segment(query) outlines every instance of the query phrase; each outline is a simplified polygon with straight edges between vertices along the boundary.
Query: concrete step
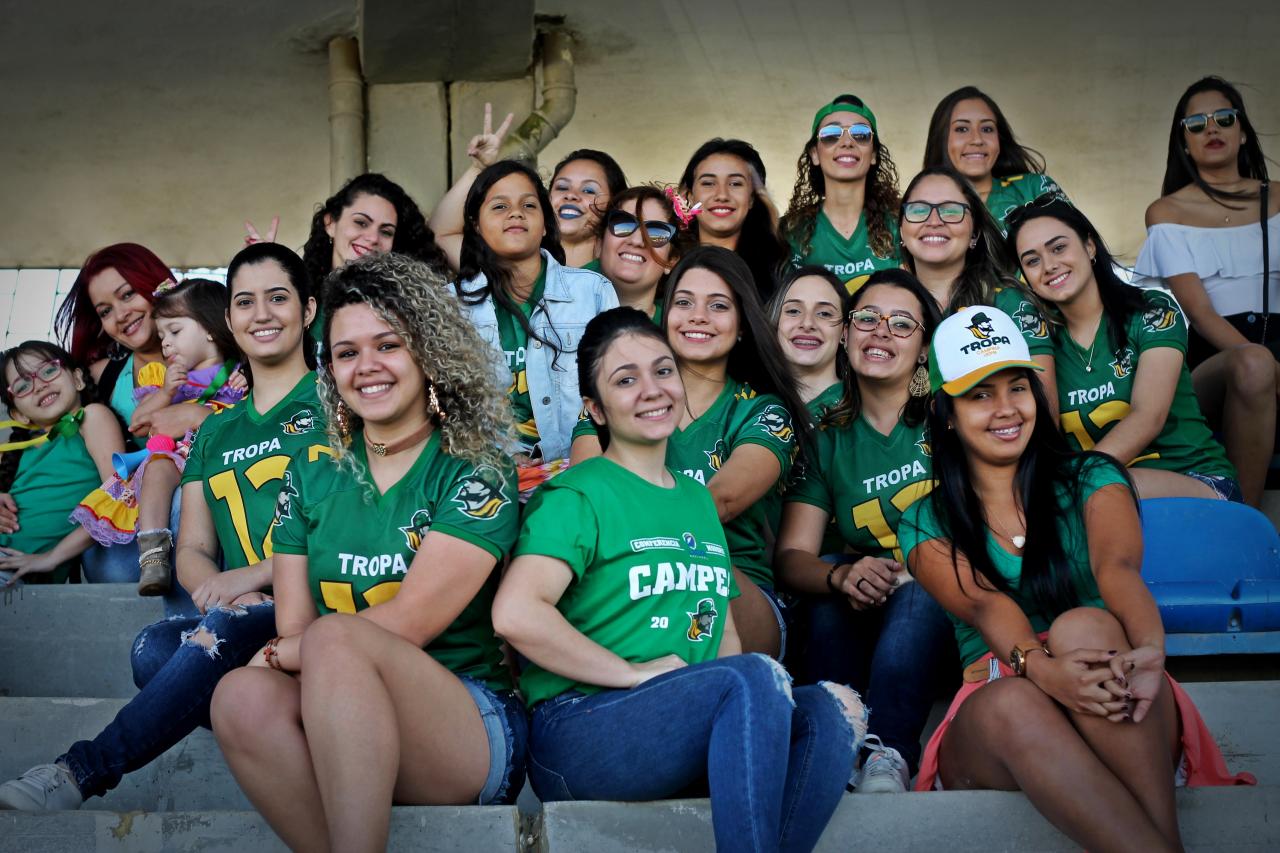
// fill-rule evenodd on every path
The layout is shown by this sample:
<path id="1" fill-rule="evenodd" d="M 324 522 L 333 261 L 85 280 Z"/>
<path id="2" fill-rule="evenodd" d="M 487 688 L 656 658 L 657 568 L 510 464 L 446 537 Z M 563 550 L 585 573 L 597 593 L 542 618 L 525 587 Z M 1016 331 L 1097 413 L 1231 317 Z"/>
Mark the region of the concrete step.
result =
<path id="1" fill-rule="evenodd" d="M 0 811 L 0 853 L 63 853 L 68 850 L 109 850 L 115 853 L 150 853 L 199 850 L 208 853 L 251 853 L 288 850 L 258 813 L 251 811 L 188 811 L 157 813 L 82 811 L 33 814 Z M 520 818 L 514 806 L 466 807 L 401 807 L 393 808 L 388 852 L 467 853 L 471 851 L 519 851 Z"/>
<path id="2" fill-rule="evenodd" d="M 891 794 L 887 795 L 846 795 L 816 848 L 819 853 L 844 853 L 849 850 L 930 850 L 946 848 L 947 853 L 995 853 L 999 851 L 1079 851 L 1078 847 L 1040 815 L 1022 794 L 990 791 Z M 709 803 L 705 800 L 676 800 L 648 803 L 583 802 L 546 804 L 534 829 L 537 851 L 590 851 L 594 853 L 702 853 L 714 849 Z M 1182 789 L 1178 794 L 1179 819 L 1185 848 L 1192 853 L 1259 853 L 1280 849 L 1280 787 Z"/>
<path id="3" fill-rule="evenodd" d="M 136 692 L 130 668 L 130 650 L 139 629 L 165 617 L 159 598 L 140 598 L 134 584 L 78 584 L 55 586 L 24 585 L 4 592 L 0 605 L 0 696 L 131 697 Z"/>

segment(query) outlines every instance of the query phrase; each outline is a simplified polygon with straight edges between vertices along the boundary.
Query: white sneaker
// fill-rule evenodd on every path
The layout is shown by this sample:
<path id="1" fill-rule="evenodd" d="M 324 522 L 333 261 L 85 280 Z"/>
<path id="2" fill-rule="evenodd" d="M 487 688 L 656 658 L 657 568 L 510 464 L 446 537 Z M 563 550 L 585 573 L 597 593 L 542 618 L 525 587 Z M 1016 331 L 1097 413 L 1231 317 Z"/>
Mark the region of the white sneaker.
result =
<path id="1" fill-rule="evenodd" d="M 868 735 L 864 744 L 872 750 L 853 784 L 859 793 L 902 793 L 907 791 L 910 778 L 906 761 L 896 749 L 884 746 L 877 735 Z"/>
<path id="2" fill-rule="evenodd" d="M 57 764 L 43 764 L 32 768 L 17 779 L 11 780 L 0 785 L 0 809 L 31 811 L 58 811 L 79 809 L 84 800 L 70 772 Z"/>

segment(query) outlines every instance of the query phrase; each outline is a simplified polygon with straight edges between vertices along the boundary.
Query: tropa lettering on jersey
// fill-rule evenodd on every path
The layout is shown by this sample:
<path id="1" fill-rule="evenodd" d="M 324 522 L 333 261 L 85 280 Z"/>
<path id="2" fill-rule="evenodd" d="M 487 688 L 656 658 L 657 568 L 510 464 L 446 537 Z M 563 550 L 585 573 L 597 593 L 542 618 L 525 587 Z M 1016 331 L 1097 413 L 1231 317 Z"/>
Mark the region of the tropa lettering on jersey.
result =
<path id="1" fill-rule="evenodd" d="M 222 455 L 224 465 L 229 465 L 262 456 L 281 449 L 281 444 L 279 438 L 274 438 L 232 450 L 224 451 Z"/>
<path id="2" fill-rule="evenodd" d="M 868 494 L 882 490 L 916 478 L 928 476 L 928 471 L 919 460 L 913 460 L 912 462 L 890 470 L 886 473 L 863 479 L 864 487 Z"/>
<path id="3" fill-rule="evenodd" d="M 1105 385 L 1093 388 L 1068 391 L 1069 406 L 1074 406 L 1095 402 L 1115 396 L 1116 392 L 1113 382 L 1108 381 Z"/>

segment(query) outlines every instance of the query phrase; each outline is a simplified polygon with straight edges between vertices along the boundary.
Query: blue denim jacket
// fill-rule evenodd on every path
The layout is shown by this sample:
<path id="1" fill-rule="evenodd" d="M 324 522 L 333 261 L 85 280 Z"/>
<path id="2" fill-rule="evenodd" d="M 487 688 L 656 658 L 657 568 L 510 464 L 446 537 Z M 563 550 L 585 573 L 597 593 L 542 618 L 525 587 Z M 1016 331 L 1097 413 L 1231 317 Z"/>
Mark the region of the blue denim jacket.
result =
<path id="1" fill-rule="evenodd" d="M 530 323 L 537 336 L 554 343 L 560 351 L 558 355 L 539 341 L 532 339 L 526 354 L 526 376 L 543 459 L 550 460 L 569 456 L 572 430 L 584 405 L 578 387 L 577 348 L 587 323 L 598 314 L 619 304 L 614 287 L 605 277 L 592 271 L 563 266 L 543 250 L 542 254 L 546 264 L 546 278 L 543 299 L 533 308 Z M 489 346 L 494 375 L 499 387 L 505 390 L 511 386 L 512 378 L 501 342 L 495 303 L 491 297 L 475 305 L 462 304 L 463 311 Z M 486 286 L 484 275 L 458 283 L 461 294 L 474 293 Z"/>

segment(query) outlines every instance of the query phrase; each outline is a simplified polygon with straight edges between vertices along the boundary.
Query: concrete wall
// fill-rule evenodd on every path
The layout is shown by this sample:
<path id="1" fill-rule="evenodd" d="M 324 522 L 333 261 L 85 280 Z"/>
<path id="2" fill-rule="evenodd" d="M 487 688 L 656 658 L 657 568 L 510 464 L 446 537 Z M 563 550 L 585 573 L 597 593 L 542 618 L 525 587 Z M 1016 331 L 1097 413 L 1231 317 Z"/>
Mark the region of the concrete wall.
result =
<path id="1" fill-rule="evenodd" d="M 1095 220 L 1121 256 L 1133 257 L 1142 242 L 1142 210 L 1158 193 L 1171 109 L 1182 88 L 1203 73 L 1219 73 L 1243 84 L 1253 121 L 1263 132 L 1280 132 L 1280 4 L 1255 2 L 1189 2 L 1079 3 L 1068 7 L 983 0 L 961 5 L 934 0 L 871 4 L 829 0 L 784 5 L 765 0 L 661 0 L 645 4 L 600 4 L 589 0 L 537 0 L 538 14 L 563 15 L 582 40 L 577 51 L 578 110 L 572 122 L 542 155 L 544 170 L 570 149 L 589 145 L 614 153 L 633 181 L 675 181 L 692 149 L 711 136 L 741 136 L 761 148 L 777 203 L 789 199 L 795 165 L 814 109 L 839 92 L 854 91 L 873 105 L 904 184 L 920 165 L 927 119 L 939 98 L 960 84 L 975 83 L 998 99 L 1022 140 L 1047 156 L 1050 172 Z M 0 266 L 76 266 L 91 249 L 118 240 L 144 241 L 173 266 L 222 265 L 241 244 L 243 218 L 260 223 L 281 214 L 281 241 L 300 247 L 316 204 L 329 193 L 325 48 L 329 36 L 355 30 L 355 0 L 280 0 L 266 5 L 53 0 L 21 6 L 0 30 L 0 124 L 6 218 L 0 229 Z M 446 184 L 446 150 L 460 169 L 486 97 L 496 99 L 498 116 L 534 102 L 532 79 L 495 83 L 372 85 L 367 95 L 369 164 L 401 181 L 428 211 Z M 1264 148 L 1280 158 L 1280 141 L 1264 135 Z"/>

